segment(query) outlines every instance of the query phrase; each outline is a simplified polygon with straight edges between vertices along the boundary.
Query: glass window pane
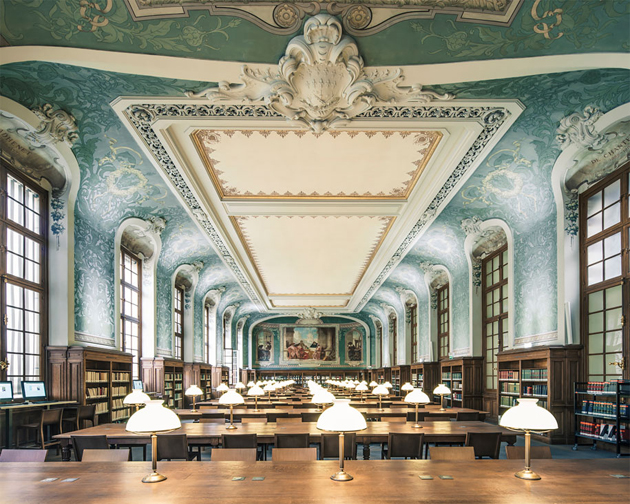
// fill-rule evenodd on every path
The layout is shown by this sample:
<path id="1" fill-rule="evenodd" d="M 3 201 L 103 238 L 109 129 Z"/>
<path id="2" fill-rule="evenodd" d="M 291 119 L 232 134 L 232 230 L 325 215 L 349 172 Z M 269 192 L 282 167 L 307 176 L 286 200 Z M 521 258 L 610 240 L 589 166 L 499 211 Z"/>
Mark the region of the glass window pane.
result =
<path id="1" fill-rule="evenodd" d="M 620 195 L 621 185 L 620 187 L 621 180 L 618 180 L 608 186 L 604 190 L 604 208 L 609 206 L 620 199 Z"/>
<path id="2" fill-rule="evenodd" d="M 614 257 L 605 261 L 605 280 L 607 280 L 620 276 L 622 272 L 622 266 L 621 255 Z"/>
<path id="3" fill-rule="evenodd" d="M 590 217 L 597 212 L 601 211 L 602 207 L 602 192 L 600 191 L 589 198 L 587 202 L 587 217 Z"/>
<path id="4" fill-rule="evenodd" d="M 8 329 L 23 330 L 23 310 L 11 307 L 7 307 L 7 320 L 6 324 Z"/>
<path id="5" fill-rule="evenodd" d="M 19 308 L 21 308 L 23 304 L 23 289 L 15 284 L 5 283 L 6 287 L 7 299 L 7 305 Z"/>
<path id="6" fill-rule="evenodd" d="M 7 330 L 7 352 L 23 352 L 23 333 L 20 331 L 15 331 Z"/>
<path id="7" fill-rule="evenodd" d="M 593 285 L 602 281 L 603 279 L 603 263 L 598 263 L 588 267 L 588 285 Z"/>
<path id="8" fill-rule="evenodd" d="M 620 212 L 621 207 L 620 203 L 616 203 L 616 204 L 604 210 L 604 230 L 620 222 L 621 217 Z"/>
<path id="9" fill-rule="evenodd" d="M 39 375 L 39 356 L 35 355 L 25 355 L 25 374 L 33 376 L 35 375 Z"/>
<path id="10" fill-rule="evenodd" d="M 622 308 L 615 308 L 617 309 L 608 310 L 606 313 L 606 331 L 621 329 L 622 325 L 622 320 L 621 322 L 622 314 Z"/>
<path id="11" fill-rule="evenodd" d="M 616 331 L 614 332 L 608 332 L 606 335 L 606 353 L 622 352 L 622 331 Z"/>
<path id="12" fill-rule="evenodd" d="M 39 293 L 35 291 L 29 289 L 25 289 L 25 308 L 29 310 L 38 312 L 40 311 L 39 302 Z"/>
<path id="13" fill-rule="evenodd" d="M 25 353 L 38 354 L 39 352 L 39 335 L 32 333 L 25 333 Z"/>
<path id="14" fill-rule="evenodd" d="M 605 290 L 606 298 L 606 305 L 607 309 L 614 308 L 622 305 L 622 287 L 623 286 L 619 285 Z"/>
<path id="15" fill-rule="evenodd" d="M 588 309 L 590 313 L 603 310 L 603 291 L 598 291 L 589 295 L 589 307 Z"/>
<path id="16" fill-rule="evenodd" d="M 588 320 L 589 318 L 588 327 L 588 332 L 590 333 L 603 332 L 603 313 L 594 313 L 596 314 L 589 315 Z"/>
<path id="17" fill-rule="evenodd" d="M 587 236 L 590 237 L 602 231 L 602 218 L 601 214 L 596 214 L 595 216 L 591 217 L 587 220 Z"/>
<path id="18" fill-rule="evenodd" d="M 604 240 L 604 256 L 607 258 L 617 255 L 621 253 L 621 233 L 617 233 L 609 237 Z"/>
<path id="19" fill-rule="evenodd" d="M 587 250 L 588 264 L 590 265 L 594 263 L 599 262 L 603 260 L 602 242 L 598 242 L 589 246 Z"/>
<path id="20" fill-rule="evenodd" d="M 596 334 L 589 334 L 589 353 L 592 354 L 603 353 L 603 333 L 598 333 Z"/>
<path id="21" fill-rule="evenodd" d="M 604 357 L 603 355 L 589 355 L 589 374 L 602 374 L 604 367 L 603 365 Z"/>
<path id="22" fill-rule="evenodd" d="M 9 367 L 12 376 L 20 376 L 24 374 L 23 361 L 23 355 L 21 354 L 8 353 L 7 356 L 9 363 Z M 14 389 L 14 394 L 16 390 L 20 390 L 18 389 Z"/>
<path id="23" fill-rule="evenodd" d="M 605 361 L 607 378 L 611 375 L 621 374 L 621 369 L 613 362 L 620 362 L 622 358 L 622 353 L 607 354 Z"/>
<path id="24" fill-rule="evenodd" d="M 29 332 L 35 332 L 39 333 L 39 314 L 31 312 L 25 312 L 25 330 Z"/>
<path id="25" fill-rule="evenodd" d="M 25 206 L 29 209 L 36 213 L 40 213 L 39 199 L 39 195 L 30 189 L 26 188 Z"/>

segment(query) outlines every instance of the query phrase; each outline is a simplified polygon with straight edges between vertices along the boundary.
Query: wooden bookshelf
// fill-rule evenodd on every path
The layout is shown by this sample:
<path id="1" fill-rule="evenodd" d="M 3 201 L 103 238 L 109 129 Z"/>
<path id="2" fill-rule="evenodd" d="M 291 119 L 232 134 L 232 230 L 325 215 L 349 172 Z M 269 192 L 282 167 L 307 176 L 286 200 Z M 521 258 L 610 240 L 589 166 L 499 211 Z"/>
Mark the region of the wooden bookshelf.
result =
<path id="1" fill-rule="evenodd" d="M 432 397 L 432 393 L 435 388 L 440 382 L 439 380 L 440 376 L 440 365 L 436 362 L 426 362 L 424 363 L 417 363 L 410 366 L 410 383 L 416 388 L 421 388 L 430 397 Z"/>
<path id="2" fill-rule="evenodd" d="M 538 398 L 538 404 L 551 412 L 557 420 L 559 428 L 546 434 L 532 434 L 532 438 L 549 443 L 570 443 L 573 439 L 574 395 L 572 387 L 581 375 L 581 345 L 570 345 L 506 351 L 498 353 L 498 388 L 497 395 L 500 416 L 521 397 Z"/>
<path id="3" fill-rule="evenodd" d="M 183 408 L 184 404 L 184 364 L 181 360 L 161 357 L 153 358 L 142 358 L 143 381 L 146 392 L 155 392 L 158 397 L 162 397 L 166 406 L 174 408 Z"/>
<path id="4" fill-rule="evenodd" d="M 483 384 L 483 358 L 479 357 L 463 357 L 463 358 L 447 360 L 440 362 L 440 383 L 443 383 L 451 389 L 451 395 L 445 397 L 445 405 L 448 407 L 461 407 L 481 410 L 483 402 L 482 388 Z"/>
<path id="5" fill-rule="evenodd" d="M 212 366 L 209 364 L 200 364 L 200 369 L 199 386 L 204 393 L 199 400 L 207 400 L 211 399 L 212 395 Z"/>
<path id="6" fill-rule="evenodd" d="M 294 370 L 256 370 L 257 378 L 261 380 L 286 380 L 291 379 L 295 380 L 298 385 L 305 385 L 310 379 L 321 385 L 324 385 L 326 380 L 360 380 L 360 370 L 354 369 L 305 370 Z"/>
<path id="7" fill-rule="evenodd" d="M 392 385 L 391 393 L 395 395 L 400 395 L 401 393 L 400 387 L 407 382 L 410 382 L 411 378 L 410 365 L 399 365 L 391 368 L 391 379 L 390 381 Z"/>
<path id="8" fill-rule="evenodd" d="M 57 400 L 74 400 L 83 405 L 96 405 L 97 423 L 102 424 L 127 420 L 131 414 L 131 409 L 123 404 L 124 397 L 131 392 L 132 368 L 132 355 L 114 350 L 95 348 L 73 346 L 69 347 L 47 347 L 49 388 L 51 398 Z"/>
<path id="9" fill-rule="evenodd" d="M 383 367 L 376 370 L 376 380 L 375 380 L 378 384 L 382 384 L 388 381 L 392 382 L 391 381 L 391 368 L 387 367 Z"/>
<path id="10" fill-rule="evenodd" d="M 211 398 L 212 368 L 211 364 L 199 363 L 184 363 L 183 368 L 183 391 L 185 392 L 191 385 L 196 385 L 205 393 L 202 395 L 197 397 L 196 401 L 206 400 Z M 184 395 L 183 399 L 184 407 L 192 406 L 192 399 Z"/>

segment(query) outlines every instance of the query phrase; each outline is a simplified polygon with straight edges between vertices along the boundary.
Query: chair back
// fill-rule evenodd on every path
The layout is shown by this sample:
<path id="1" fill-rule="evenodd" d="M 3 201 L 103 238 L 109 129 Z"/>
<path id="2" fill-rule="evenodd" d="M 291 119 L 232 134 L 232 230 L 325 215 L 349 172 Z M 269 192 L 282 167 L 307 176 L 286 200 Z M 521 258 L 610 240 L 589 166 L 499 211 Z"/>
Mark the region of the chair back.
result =
<path id="1" fill-rule="evenodd" d="M 480 414 L 477 410 L 473 412 L 457 412 L 456 415 L 456 421 L 480 421 Z"/>
<path id="2" fill-rule="evenodd" d="M 45 409 L 41 411 L 41 424 L 43 427 L 47 426 L 51 426 L 55 425 L 61 427 L 61 421 L 63 412 L 63 408 L 57 408 L 55 409 L 45 410 Z"/>
<path id="3" fill-rule="evenodd" d="M 468 431 L 466 437 L 465 446 L 472 446 L 474 449 L 476 458 L 481 458 L 485 456 L 495 459 L 499 459 L 499 454 L 501 439 L 501 432 L 480 432 Z"/>
<path id="4" fill-rule="evenodd" d="M 77 412 L 77 420 L 79 429 L 82 421 L 91 421 L 92 425 L 95 425 L 96 409 L 96 404 L 89 405 L 79 406 Z"/>
<path id="5" fill-rule="evenodd" d="M 218 406 L 216 405 L 201 405 L 197 407 L 200 410 L 214 410 L 218 409 Z"/>
<path id="6" fill-rule="evenodd" d="M 449 461 L 466 460 L 475 460 L 475 453 L 473 447 L 467 446 L 469 447 L 430 447 L 430 456 L 431 460 L 445 460 Z"/>
<path id="7" fill-rule="evenodd" d="M 128 449 L 101 450 L 97 449 L 85 449 L 82 456 L 82 462 L 120 462 L 129 461 L 130 457 L 130 450 Z"/>
<path id="8" fill-rule="evenodd" d="M 40 450 L 30 449 L 3 449 L 0 453 L 0 462 L 43 462 L 45 461 L 48 450 L 44 449 Z"/>
<path id="9" fill-rule="evenodd" d="M 274 434 L 274 446 L 277 448 L 308 448 L 310 443 L 309 442 L 309 433 L 302 433 L 298 434 Z"/>
<path id="10" fill-rule="evenodd" d="M 221 411 L 218 411 L 214 412 L 203 412 L 202 414 L 202 418 L 219 418 L 223 419 L 227 418 L 225 412 Z"/>
<path id="11" fill-rule="evenodd" d="M 222 434 L 222 444 L 223 448 L 252 448 L 256 449 L 258 445 L 257 438 L 257 434 L 253 433 L 254 434 Z"/>
<path id="12" fill-rule="evenodd" d="M 406 423 L 407 421 L 407 417 L 405 416 L 394 416 L 390 417 L 384 417 L 380 420 L 383 421 L 395 423 Z"/>
<path id="13" fill-rule="evenodd" d="M 199 420 L 200 423 L 206 423 L 221 424 L 225 424 L 225 418 L 223 417 L 215 417 L 217 418 L 211 417 L 201 417 Z"/>
<path id="14" fill-rule="evenodd" d="M 415 422 L 416 418 L 415 409 L 413 410 L 409 410 L 407 413 L 407 421 Z M 428 412 L 426 411 L 419 410 L 418 413 L 418 422 L 423 422 L 428 414 Z"/>
<path id="15" fill-rule="evenodd" d="M 288 412 L 267 412 L 266 415 L 268 423 L 275 422 L 276 422 L 277 418 L 288 417 Z"/>
<path id="16" fill-rule="evenodd" d="M 235 461 L 256 462 L 257 450 L 254 448 L 221 448 L 223 449 L 213 448 L 211 454 L 211 461 Z"/>
<path id="17" fill-rule="evenodd" d="M 300 417 L 279 417 L 275 420 L 277 424 L 296 423 L 301 423 L 302 421 L 301 415 Z"/>
<path id="18" fill-rule="evenodd" d="M 281 411 L 293 411 L 293 406 L 289 406 L 279 405 L 280 406 L 276 406 L 275 409 Z"/>
<path id="19" fill-rule="evenodd" d="M 420 433 L 392 433 L 390 432 L 388 436 L 388 445 L 387 458 L 398 457 L 421 459 L 422 457 L 422 453 L 424 434 Z"/>
<path id="20" fill-rule="evenodd" d="M 157 436 L 157 460 L 161 460 L 165 459 L 170 460 L 174 459 L 187 460 L 190 458 L 188 446 L 188 442 L 186 434 L 165 434 Z"/>
<path id="21" fill-rule="evenodd" d="M 310 412 L 302 412 L 301 415 L 301 421 L 304 422 L 317 422 L 321 414 L 322 413 Z"/>
<path id="22" fill-rule="evenodd" d="M 530 449 L 530 459 L 552 459 L 550 447 L 546 446 L 539 446 L 535 447 L 531 446 Z M 525 446 L 506 446 L 506 455 L 507 459 L 519 459 L 521 460 L 525 458 Z"/>
<path id="23" fill-rule="evenodd" d="M 428 415 L 424 416 L 423 421 L 428 422 L 439 422 L 443 421 L 450 422 L 451 420 L 448 416 L 436 415 Z"/>
<path id="24" fill-rule="evenodd" d="M 267 422 L 267 418 L 265 417 L 244 417 L 240 420 L 243 424 L 256 423 L 261 423 L 266 424 Z"/>
<path id="25" fill-rule="evenodd" d="M 277 461 L 281 462 L 288 461 L 313 461 L 317 460 L 317 448 L 272 448 L 272 461 Z"/>
<path id="26" fill-rule="evenodd" d="M 325 434 L 321 433 L 320 450 L 320 459 L 331 458 L 339 458 L 339 434 Z M 349 459 L 356 460 L 357 450 L 356 437 L 356 433 L 346 433 L 344 436 L 344 459 Z"/>
<path id="27" fill-rule="evenodd" d="M 101 435 L 97 436 L 71 436 L 71 439 L 75 454 L 76 461 L 82 461 L 82 454 L 85 449 L 97 449 L 102 450 L 111 448 L 105 435 Z"/>

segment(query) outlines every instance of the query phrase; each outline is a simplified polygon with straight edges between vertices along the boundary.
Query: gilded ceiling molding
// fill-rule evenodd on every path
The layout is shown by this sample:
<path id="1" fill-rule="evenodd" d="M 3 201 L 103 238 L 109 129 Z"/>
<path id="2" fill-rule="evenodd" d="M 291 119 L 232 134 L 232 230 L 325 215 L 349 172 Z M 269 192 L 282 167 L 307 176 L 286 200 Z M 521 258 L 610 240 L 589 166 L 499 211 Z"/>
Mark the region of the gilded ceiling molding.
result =
<path id="1" fill-rule="evenodd" d="M 379 104 L 419 104 L 453 99 L 453 95 L 448 94 L 440 95 L 431 91 L 423 91 L 422 85 L 400 86 L 404 78 L 401 69 L 379 70 L 365 68 L 357 46 L 353 39 L 342 34 L 342 24 L 334 17 L 328 14 L 319 14 L 306 20 L 303 36 L 297 36 L 290 41 L 276 69 L 268 67 L 266 71 L 252 69 L 245 64 L 242 69 L 241 83 L 233 84 L 224 81 L 199 93 L 187 92 L 187 96 L 193 98 L 204 98 L 214 103 L 225 101 L 263 104 L 291 122 L 305 126 L 317 133 L 339 126 L 346 126 L 348 122 Z"/>
<path id="2" fill-rule="evenodd" d="M 264 0 L 124 0 L 135 22 L 147 19 L 167 19 L 188 17 L 191 10 L 206 9 L 212 16 L 234 16 L 244 19 L 273 34 L 290 35 L 299 29 L 306 15 L 314 15 L 324 10 L 331 14 L 340 16 L 346 30 L 355 35 L 364 36 L 375 34 L 401 21 L 417 19 L 434 19 L 437 14 L 456 15 L 455 21 L 509 27 L 525 0 L 398 0 L 394 2 L 390 0 L 349 0 L 331 1 L 327 0 L 313 1 L 288 0 L 284 2 Z M 551 30 L 544 23 L 540 23 L 543 29 Z"/>

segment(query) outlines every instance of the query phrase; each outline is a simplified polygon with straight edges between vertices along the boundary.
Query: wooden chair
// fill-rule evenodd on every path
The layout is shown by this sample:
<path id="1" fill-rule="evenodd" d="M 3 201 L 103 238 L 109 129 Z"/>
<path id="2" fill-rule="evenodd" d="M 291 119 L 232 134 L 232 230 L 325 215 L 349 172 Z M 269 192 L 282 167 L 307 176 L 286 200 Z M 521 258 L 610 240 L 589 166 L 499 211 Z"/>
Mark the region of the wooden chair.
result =
<path id="1" fill-rule="evenodd" d="M 275 407 L 275 409 L 279 411 L 287 411 L 292 412 L 293 410 L 293 406 L 284 406 L 280 405 Z"/>
<path id="2" fill-rule="evenodd" d="M 323 434 L 322 432 L 320 443 L 320 460 L 328 458 L 339 458 L 339 434 Z M 356 460 L 357 452 L 356 433 L 346 433 L 344 436 L 344 459 Z"/>
<path id="3" fill-rule="evenodd" d="M 301 421 L 304 422 L 317 422 L 321 414 L 322 413 L 310 412 L 302 412 L 301 415 Z"/>
<path id="4" fill-rule="evenodd" d="M 424 416 L 423 421 L 428 422 L 438 422 L 443 421 L 450 422 L 451 420 L 448 416 L 434 415 L 428 415 Z"/>
<path id="5" fill-rule="evenodd" d="M 166 434 L 157 436 L 157 460 L 161 460 L 165 459 L 170 461 L 174 459 L 190 461 L 194 458 L 200 459 L 200 453 L 191 453 L 189 449 L 187 437 L 185 434 Z"/>
<path id="6" fill-rule="evenodd" d="M 415 413 L 415 409 L 407 412 L 407 421 L 414 422 L 415 422 L 416 418 Z M 423 422 L 426 417 L 429 413 L 426 411 L 419 410 L 418 413 L 418 422 Z"/>
<path id="7" fill-rule="evenodd" d="M 257 450 L 254 448 L 224 448 L 220 449 L 214 448 L 211 453 L 211 461 L 236 461 L 255 462 L 257 459 Z"/>
<path id="8" fill-rule="evenodd" d="M 475 454 L 476 458 L 481 458 L 485 456 L 495 459 L 499 459 L 499 454 L 501 439 L 501 432 L 480 432 L 468 431 L 466 437 L 465 446 L 470 446 L 474 447 Z"/>
<path id="9" fill-rule="evenodd" d="M 37 444 L 40 445 L 41 449 L 45 449 L 49 446 L 60 446 L 59 440 L 45 440 L 45 432 L 47 427 L 56 428 L 59 434 L 62 432 L 62 422 L 63 408 L 46 410 L 46 409 L 39 410 L 40 417 L 38 422 L 22 425 L 17 427 L 16 440 L 16 446 L 20 448 L 20 435 L 22 431 L 35 430 L 37 434 Z"/>
<path id="10" fill-rule="evenodd" d="M 475 460 L 475 452 L 473 447 L 430 447 L 430 456 L 431 460 L 450 460 L 454 461 L 459 460 Z"/>
<path id="11" fill-rule="evenodd" d="M 201 418 L 218 418 L 225 419 L 226 417 L 225 413 L 217 411 L 218 412 L 203 412 Z"/>
<path id="12" fill-rule="evenodd" d="M 101 435 L 97 436 L 71 436 L 72 445 L 74 450 L 76 461 L 82 461 L 82 457 L 83 451 L 87 449 L 102 450 L 109 450 L 110 446 L 105 435 Z"/>
<path id="13" fill-rule="evenodd" d="M 391 417 L 384 417 L 380 420 L 383 421 L 394 423 L 406 423 L 407 421 L 407 417 L 405 416 L 397 417 L 399 416 L 393 416 Z"/>
<path id="14" fill-rule="evenodd" d="M 0 462 L 45 462 L 46 457 L 48 450 L 44 449 L 43 450 L 25 449 L 3 449 L 0 455 Z"/>
<path id="15" fill-rule="evenodd" d="M 257 423 L 261 423 L 266 424 L 268 420 L 264 417 L 243 417 L 241 420 L 243 424 Z"/>
<path id="16" fill-rule="evenodd" d="M 222 446 L 224 449 L 231 448 L 252 448 L 256 449 L 258 445 L 257 434 L 222 434 Z"/>
<path id="17" fill-rule="evenodd" d="M 277 461 L 281 462 L 288 461 L 312 461 L 317 460 L 317 448 L 272 448 L 272 461 Z"/>
<path id="18" fill-rule="evenodd" d="M 216 405 L 202 405 L 198 406 L 199 411 L 200 410 L 214 410 L 218 409 L 218 406 Z"/>
<path id="19" fill-rule="evenodd" d="M 218 418 L 210 417 L 202 417 L 199 419 L 199 423 L 208 423 L 221 424 L 225 424 L 225 418 L 223 417 Z"/>
<path id="20" fill-rule="evenodd" d="M 530 459 L 552 459 L 552 455 L 549 446 L 539 446 L 537 447 L 530 447 Z M 507 459 L 519 459 L 521 460 L 525 458 L 525 446 L 506 446 L 506 455 Z"/>
<path id="21" fill-rule="evenodd" d="M 274 435 L 274 444 L 275 448 L 308 448 L 310 443 L 309 442 L 309 433 L 289 434 L 278 434 L 278 433 Z"/>
<path id="22" fill-rule="evenodd" d="M 62 418 L 62 423 L 70 423 L 72 426 L 72 430 L 80 430 L 82 427 L 82 422 L 90 422 L 92 427 L 96 425 L 96 404 L 89 405 L 79 406 L 74 410 L 74 414 L 70 416 Z"/>
<path id="23" fill-rule="evenodd" d="M 122 462 L 130 460 L 130 450 L 128 449 L 103 450 L 99 449 L 87 449 L 83 451 L 82 462 Z"/>
<path id="24" fill-rule="evenodd" d="M 386 451 L 386 458 L 390 459 L 393 457 L 402 457 L 407 458 L 422 459 L 422 453 L 424 437 L 424 434 L 420 433 L 389 433 L 388 438 L 388 447 Z"/>
<path id="25" fill-rule="evenodd" d="M 266 413 L 267 421 L 268 423 L 272 423 L 276 422 L 278 418 L 283 418 L 288 417 L 288 412 L 285 412 L 280 411 L 276 412 L 270 412 Z"/>
<path id="26" fill-rule="evenodd" d="M 477 411 L 473 412 L 457 412 L 456 415 L 456 421 L 480 421 L 480 413 Z"/>
<path id="27" fill-rule="evenodd" d="M 280 424 L 293 423 L 301 423 L 302 421 L 301 415 L 300 417 L 279 417 L 276 419 L 276 423 L 280 425 Z"/>

